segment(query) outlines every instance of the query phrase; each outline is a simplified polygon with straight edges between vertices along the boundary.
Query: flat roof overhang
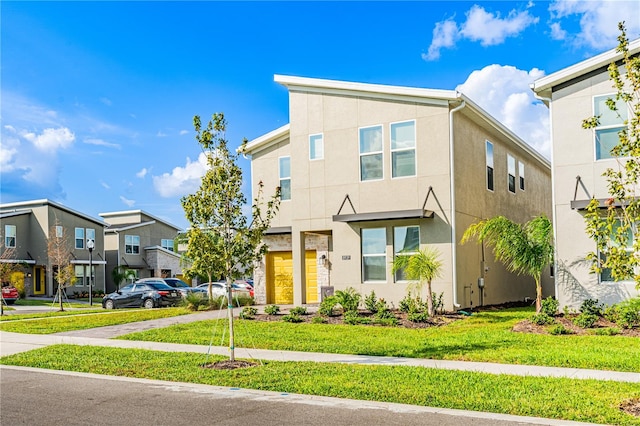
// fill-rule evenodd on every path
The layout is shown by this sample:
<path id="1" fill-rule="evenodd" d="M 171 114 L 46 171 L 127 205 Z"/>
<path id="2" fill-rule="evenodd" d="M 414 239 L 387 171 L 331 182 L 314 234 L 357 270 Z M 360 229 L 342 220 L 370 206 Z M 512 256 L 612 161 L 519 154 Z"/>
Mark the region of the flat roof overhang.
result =
<path id="1" fill-rule="evenodd" d="M 623 205 L 619 201 L 615 201 L 610 198 L 602 198 L 597 200 L 599 204 L 598 208 L 602 209 L 606 209 L 612 207 L 620 207 Z M 571 209 L 576 210 L 582 211 L 587 209 L 592 200 L 590 199 L 586 199 L 584 200 L 575 200 L 571 201 Z"/>
<path id="2" fill-rule="evenodd" d="M 283 227 L 275 227 L 269 228 L 265 231 L 265 235 L 272 235 L 287 234 L 291 234 L 292 232 L 292 227 L 290 226 L 285 226 Z"/>
<path id="3" fill-rule="evenodd" d="M 345 223 L 389 220 L 410 219 L 414 219 L 433 218 L 434 212 L 430 210 L 420 209 L 412 209 L 410 210 L 387 211 L 381 212 L 357 213 L 351 214 L 335 215 L 331 216 L 334 222 L 345 222 Z"/>

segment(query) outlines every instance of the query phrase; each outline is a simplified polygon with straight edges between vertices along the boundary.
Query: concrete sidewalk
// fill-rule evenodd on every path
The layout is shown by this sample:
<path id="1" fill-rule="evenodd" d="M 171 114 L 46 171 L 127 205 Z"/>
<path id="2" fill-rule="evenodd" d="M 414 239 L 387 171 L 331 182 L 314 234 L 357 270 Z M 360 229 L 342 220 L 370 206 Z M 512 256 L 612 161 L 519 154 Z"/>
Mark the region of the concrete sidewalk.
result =
<path id="1" fill-rule="evenodd" d="M 284 351 L 257 349 L 235 348 L 235 357 L 259 360 L 320 362 L 354 364 L 407 366 L 512 375 L 525 376 L 559 377 L 577 379 L 590 379 L 621 382 L 640 383 L 640 373 L 621 372 L 568 368 L 475 362 L 438 360 L 394 357 L 387 357 Z M 13 333 L 0 331 L 0 357 L 55 344 L 69 344 L 127 348 L 135 348 L 171 352 L 190 352 L 204 354 L 229 355 L 228 347 L 136 341 L 118 340 L 96 337 L 76 336 L 65 333 L 50 335 L 33 335 Z"/>

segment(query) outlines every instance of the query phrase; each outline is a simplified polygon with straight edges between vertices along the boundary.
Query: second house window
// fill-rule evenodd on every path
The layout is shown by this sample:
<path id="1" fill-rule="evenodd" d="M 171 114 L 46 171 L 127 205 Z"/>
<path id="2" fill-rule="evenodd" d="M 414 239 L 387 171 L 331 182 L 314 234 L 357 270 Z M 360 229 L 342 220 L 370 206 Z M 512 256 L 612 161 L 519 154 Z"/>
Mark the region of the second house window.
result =
<path id="1" fill-rule="evenodd" d="M 362 276 L 363 282 L 378 281 L 386 281 L 386 228 L 369 228 L 361 230 L 362 258 Z"/>
<path id="2" fill-rule="evenodd" d="M 410 122 L 395 123 L 390 126 L 391 139 L 392 175 L 393 178 L 397 177 L 416 176 L 415 127 L 415 121 L 408 121 Z"/>
<path id="3" fill-rule="evenodd" d="M 125 253 L 128 254 L 139 254 L 140 252 L 140 237 L 135 235 L 125 235 Z"/>
<path id="4" fill-rule="evenodd" d="M 361 128 L 359 132 L 360 173 L 360 181 L 379 180 L 383 179 L 383 149 L 382 126 L 375 126 L 373 127 Z"/>
<path id="5" fill-rule="evenodd" d="M 291 200 L 291 178 L 290 157 L 279 157 L 279 180 L 281 192 L 281 201 Z"/>

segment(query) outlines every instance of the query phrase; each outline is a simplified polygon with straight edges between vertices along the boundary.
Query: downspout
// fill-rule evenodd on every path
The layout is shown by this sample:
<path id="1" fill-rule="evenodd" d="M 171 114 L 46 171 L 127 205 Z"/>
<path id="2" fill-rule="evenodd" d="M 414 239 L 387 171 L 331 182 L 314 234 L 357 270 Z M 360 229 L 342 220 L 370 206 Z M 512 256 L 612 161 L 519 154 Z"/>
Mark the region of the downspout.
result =
<path id="1" fill-rule="evenodd" d="M 553 127 L 552 122 L 553 118 L 552 111 L 552 99 L 550 98 L 540 96 L 534 91 L 534 97 L 539 100 L 548 102 L 549 112 L 549 139 L 551 147 L 550 151 L 552 194 L 552 219 L 553 239 L 554 253 L 553 262 L 554 274 L 553 278 L 554 282 L 554 296 L 558 301 L 558 280 L 556 275 L 558 274 L 557 259 L 557 252 L 556 237 L 557 233 L 556 206 L 555 175 L 553 156 Z"/>
<path id="2" fill-rule="evenodd" d="M 454 308 L 460 308 L 457 295 L 457 252 L 456 229 L 456 218 L 455 189 L 454 156 L 454 147 L 453 124 L 453 114 L 466 106 L 464 99 L 462 103 L 458 106 L 449 111 L 449 146 L 450 168 L 450 188 L 451 210 L 451 226 L 452 258 L 453 273 L 452 276 L 452 295 Z M 456 97 L 460 97 L 460 93 L 456 93 Z"/>

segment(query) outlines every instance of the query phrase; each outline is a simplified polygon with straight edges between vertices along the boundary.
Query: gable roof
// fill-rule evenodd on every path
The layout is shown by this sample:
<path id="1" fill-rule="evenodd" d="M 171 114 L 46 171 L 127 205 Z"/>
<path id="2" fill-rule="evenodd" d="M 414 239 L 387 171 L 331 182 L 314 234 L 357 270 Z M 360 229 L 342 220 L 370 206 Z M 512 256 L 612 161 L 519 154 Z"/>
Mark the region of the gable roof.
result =
<path id="1" fill-rule="evenodd" d="M 130 228 L 136 227 L 136 225 L 139 226 L 149 225 L 154 223 L 159 222 L 173 228 L 177 231 L 181 231 L 181 228 L 170 223 L 166 221 L 154 216 L 147 212 L 142 210 L 130 210 L 128 211 L 119 211 L 99 213 L 100 216 L 104 218 L 115 217 L 127 216 L 132 215 L 143 215 L 148 217 L 152 219 L 151 221 L 133 222 L 129 222 L 125 224 L 109 224 L 109 229 Z"/>
<path id="2" fill-rule="evenodd" d="M 283 85 L 292 91 L 365 97 L 383 100 L 411 102 L 432 105 L 437 105 L 448 108 L 463 105 L 474 112 L 485 123 L 514 142 L 546 167 L 550 168 L 550 162 L 514 133 L 460 91 L 418 88 L 331 80 L 293 76 L 275 75 L 274 81 Z M 289 136 L 290 124 L 286 124 L 249 142 L 244 148 L 244 153 L 250 155 L 272 145 L 286 140 Z"/>
<path id="3" fill-rule="evenodd" d="M 3 204 L 0 204 L 0 212 L 5 218 L 7 214 L 14 213 L 31 213 L 30 208 L 47 206 L 54 207 L 97 224 L 104 227 L 108 227 L 108 224 L 98 219 L 92 217 L 50 200 L 46 199 L 41 199 L 37 200 L 33 200 Z"/>
<path id="4" fill-rule="evenodd" d="M 607 67 L 614 61 L 618 61 L 622 59 L 622 53 L 618 52 L 617 47 L 563 69 L 537 80 L 531 85 L 531 89 L 542 98 L 550 98 L 554 87 L 570 82 L 575 79 L 588 74 L 606 72 Z M 640 38 L 629 42 L 628 48 L 629 56 L 640 54 Z M 548 100 L 543 101 L 548 104 Z"/>

